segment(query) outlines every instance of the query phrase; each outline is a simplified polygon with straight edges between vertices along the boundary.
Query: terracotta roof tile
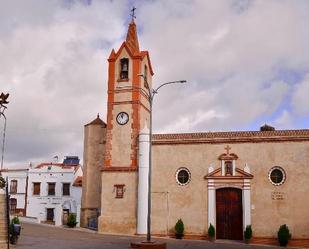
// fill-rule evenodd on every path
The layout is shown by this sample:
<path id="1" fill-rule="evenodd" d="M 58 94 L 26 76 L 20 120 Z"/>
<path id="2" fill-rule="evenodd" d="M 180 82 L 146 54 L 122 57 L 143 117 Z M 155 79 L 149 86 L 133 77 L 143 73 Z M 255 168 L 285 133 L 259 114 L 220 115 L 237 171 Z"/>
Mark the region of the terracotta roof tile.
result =
<path id="1" fill-rule="evenodd" d="M 153 144 L 186 143 L 224 143 L 229 142 L 233 143 L 246 142 L 256 142 L 279 141 L 309 141 L 309 129 L 305 129 L 301 130 L 284 130 L 262 131 L 242 131 L 220 132 L 209 132 L 193 133 L 171 134 L 153 134 Z"/>
<path id="2" fill-rule="evenodd" d="M 73 184 L 73 186 L 80 187 L 82 187 L 82 183 L 83 177 L 82 176 L 78 176 L 75 180 Z"/>
<path id="3" fill-rule="evenodd" d="M 106 127 L 106 123 L 102 120 L 100 119 L 99 114 L 98 114 L 96 119 L 95 119 L 89 123 L 84 126 L 93 125 L 103 125 L 101 126 Z"/>
<path id="4" fill-rule="evenodd" d="M 137 33 L 136 28 L 136 24 L 132 21 L 129 25 L 129 26 L 126 39 L 126 44 L 133 54 L 138 53 L 139 53 L 139 45 Z"/>
<path id="5" fill-rule="evenodd" d="M 41 163 L 34 168 L 42 168 L 46 166 L 55 166 L 60 167 L 64 169 L 68 169 L 77 167 L 78 166 L 80 165 L 72 164 L 54 163 L 50 162 L 48 163 Z"/>

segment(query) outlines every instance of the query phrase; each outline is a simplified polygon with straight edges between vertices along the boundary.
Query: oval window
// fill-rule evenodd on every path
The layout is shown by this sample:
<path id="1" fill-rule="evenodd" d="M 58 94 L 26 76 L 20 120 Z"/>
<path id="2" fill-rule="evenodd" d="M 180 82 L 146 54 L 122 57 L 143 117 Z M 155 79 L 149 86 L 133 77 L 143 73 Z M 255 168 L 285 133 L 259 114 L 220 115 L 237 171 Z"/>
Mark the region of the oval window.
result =
<path id="1" fill-rule="evenodd" d="M 181 185 L 185 185 L 189 183 L 191 179 L 191 175 L 190 171 L 186 168 L 179 168 L 176 173 L 176 179 L 178 184 Z"/>
<path id="2" fill-rule="evenodd" d="M 271 168 L 268 176 L 270 181 L 273 185 L 278 186 L 284 183 L 285 179 L 286 179 L 286 175 L 284 171 L 281 167 L 276 166 L 272 168 Z"/>

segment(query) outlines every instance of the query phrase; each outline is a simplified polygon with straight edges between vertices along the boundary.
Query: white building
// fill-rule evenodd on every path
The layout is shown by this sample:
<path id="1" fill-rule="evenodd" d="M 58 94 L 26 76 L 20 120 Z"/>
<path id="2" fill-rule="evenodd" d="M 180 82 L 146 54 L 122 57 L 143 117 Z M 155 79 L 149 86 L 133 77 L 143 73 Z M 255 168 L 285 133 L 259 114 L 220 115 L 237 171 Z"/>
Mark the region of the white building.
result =
<path id="1" fill-rule="evenodd" d="M 74 163 L 74 159 L 72 162 L 68 156 L 64 161 L 64 163 L 42 163 L 33 168 L 30 168 L 28 172 L 27 205 L 26 216 L 36 218 L 40 222 L 58 225 L 66 224 L 66 220 L 70 212 L 71 213 L 76 213 L 78 223 L 80 218 L 81 196 L 82 190 L 81 186 L 82 174 L 82 169 L 79 164 L 79 160 L 77 157 L 78 163 Z"/>
<path id="2" fill-rule="evenodd" d="M 26 168 L 22 169 L 5 169 L 1 170 L 1 173 L 5 180 L 7 180 L 9 185 L 10 203 L 10 213 L 13 215 L 20 215 L 24 216 L 26 214 L 27 204 L 26 200 L 27 198 L 27 182 L 28 170 L 29 169 Z"/>

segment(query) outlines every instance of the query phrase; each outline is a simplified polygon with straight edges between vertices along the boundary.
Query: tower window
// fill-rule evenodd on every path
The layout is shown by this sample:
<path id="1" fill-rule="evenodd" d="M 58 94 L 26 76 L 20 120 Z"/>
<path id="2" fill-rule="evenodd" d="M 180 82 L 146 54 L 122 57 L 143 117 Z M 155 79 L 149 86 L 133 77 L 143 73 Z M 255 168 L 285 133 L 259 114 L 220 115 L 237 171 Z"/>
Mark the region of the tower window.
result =
<path id="1" fill-rule="evenodd" d="M 120 79 L 128 79 L 129 65 L 129 59 L 127 58 L 122 58 L 120 61 Z"/>
<path id="2" fill-rule="evenodd" d="M 144 71 L 144 87 L 149 88 L 147 80 L 148 78 L 148 70 L 146 65 L 145 64 Z"/>

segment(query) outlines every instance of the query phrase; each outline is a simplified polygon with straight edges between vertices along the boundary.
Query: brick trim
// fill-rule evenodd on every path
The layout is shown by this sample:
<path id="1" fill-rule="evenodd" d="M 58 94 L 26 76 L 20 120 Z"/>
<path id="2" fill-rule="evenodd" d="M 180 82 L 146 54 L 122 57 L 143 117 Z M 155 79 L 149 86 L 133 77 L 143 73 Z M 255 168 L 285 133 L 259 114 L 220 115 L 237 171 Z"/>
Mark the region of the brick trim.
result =
<path id="1" fill-rule="evenodd" d="M 101 169 L 102 172 L 134 172 L 138 170 L 136 167 L 130 167 L 132 166 L 126 167 L 118 167 L 112 166 L 114 167 L 106 167 Z"/>

